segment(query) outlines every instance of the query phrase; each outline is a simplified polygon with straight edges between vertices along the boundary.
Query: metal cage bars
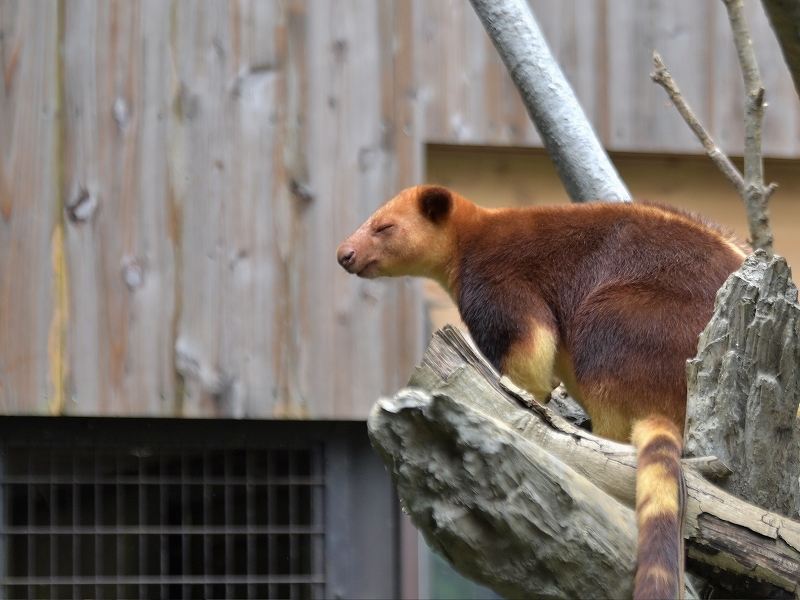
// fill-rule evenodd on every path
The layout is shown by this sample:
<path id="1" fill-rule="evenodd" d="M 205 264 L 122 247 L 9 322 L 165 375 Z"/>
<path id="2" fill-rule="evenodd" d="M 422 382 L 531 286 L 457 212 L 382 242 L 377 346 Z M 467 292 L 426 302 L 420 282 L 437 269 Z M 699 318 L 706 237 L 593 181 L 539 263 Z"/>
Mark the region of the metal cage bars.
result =
<path id="1" fill-rule="evenodd" d="M 325 586 L 323 506 L 324 502 L 323 445 L 314 443 L 299 449 L 245 449 L 179 450 L 169 448 L 76 450 L 72 449 L 4 448 L 0 476 L 3 516 L 0 533 L 5 553 L 1 591 L 5 597 L 131 597 L 146 598 L 237 597 L 302 598 L 323 597 Z"/>

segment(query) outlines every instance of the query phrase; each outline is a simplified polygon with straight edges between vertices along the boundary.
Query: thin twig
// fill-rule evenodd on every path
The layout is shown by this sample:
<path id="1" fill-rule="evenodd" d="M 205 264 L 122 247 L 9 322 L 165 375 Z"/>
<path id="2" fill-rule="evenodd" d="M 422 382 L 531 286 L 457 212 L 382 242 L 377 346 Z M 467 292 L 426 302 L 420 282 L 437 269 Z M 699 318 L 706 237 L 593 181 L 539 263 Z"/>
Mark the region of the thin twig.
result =
<path id="1" fill-rule="evenodd" d="M 664 88 L 673 104 L 689 126 L 701 142 L 707 154 L 743 198 L 746 192 L 745 181 L 741 174 L 725 153 L 720 150 L 704 127 L 699 121 L 683 97 L 680 91 L 665 66 L 658 52 L 653 52 L 653 58 L 656 70 L 651 75 L 652 80 Z"/>
<path id="2" fill-rule="evenodd" d="M 726 7 L 743 76 L 746 94 L 744 122 L 745 139 L 744 164 L 745 193 L 742 197 L 745 203 L 753 246 L 764 250 L 772 254 L 773 239 L 769 221 L 767 202 L 775 186 L 764 186 L 762 146 L 761 142 L 763 113 L 765 105 L 763 88 L 744 14 L 743 0 L 723 0 Z"/>

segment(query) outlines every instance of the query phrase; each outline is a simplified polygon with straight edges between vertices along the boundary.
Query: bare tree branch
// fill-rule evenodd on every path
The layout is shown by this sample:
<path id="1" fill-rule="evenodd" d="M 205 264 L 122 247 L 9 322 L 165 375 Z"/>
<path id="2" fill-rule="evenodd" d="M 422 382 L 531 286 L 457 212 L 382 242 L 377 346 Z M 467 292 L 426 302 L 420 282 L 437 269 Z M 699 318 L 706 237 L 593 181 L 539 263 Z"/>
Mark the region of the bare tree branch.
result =
<path id="1" fill-rule="evenodd" d="M 760 88 L 762 95 L 761 80 L 744 14 L 742 0 L 723 0 L 727 10 L 737 52 L 745 84 L 745 88 L 748 95 L 756 93 Z"/>
<path id="2" fill-rule="evenodd" d="M 743 76 L 746 91 L 744 126 L 745 134 L 744 167 L 744 176 L 746 188 L 744 198 L 753 246 L 765 250 L 770 256 L 773 252 L 773 238 L 770 226 L 767 202 L 775 186 L 764 186 L 761 136 L 764 104 L 764 93 L 746 21 L 744 15 L 743 0 L 723 0 L 726 7 Z"/>
<path id="3" fill-rule="evenodd" d="M 653 52 L 653 58 L 656 70 L 651 75 L 652 80 L 664 88 L 673 104 L 703 145 L 707 154 L 743 198 L 745 197 L 746 188 L 744 179 L 736 167 L 722 150 L 716 144 L 690 108 L 665 66 L 658 52 Z"/>
<path id="4" fill-rule="evenodd" d="M 744 175 L 743 177 L 729 159 L 716 145 L 689 107 L 657 52 L 653 54 L 655 69 L 650 78 L 663 87 L 681 115 L 704 146 L 707 154 L 732 184 L 742 199 L 746 210 L 751 240 L 753 248 L 765 250 L 771 256 L 773 252 L 773 238 L 769 221 L 767 201 L 778 184 L 764 185 L 761 137 L 763 113 L 765 106 L 763 89 L 743 11 L 742 0 L 723 0 L 727 9 L 745 85 L 746 92 L 744 126 L 745 132 Z"/>
<path id="5" fill-rule="evenodd" d="M 514 82 L 568 193 L 574 203 L 595 200 L 630 201 L 631 195 L 602 147 L 568 83 L 553 57 L 525 0 L 469 0 L 494 44 Z"/>

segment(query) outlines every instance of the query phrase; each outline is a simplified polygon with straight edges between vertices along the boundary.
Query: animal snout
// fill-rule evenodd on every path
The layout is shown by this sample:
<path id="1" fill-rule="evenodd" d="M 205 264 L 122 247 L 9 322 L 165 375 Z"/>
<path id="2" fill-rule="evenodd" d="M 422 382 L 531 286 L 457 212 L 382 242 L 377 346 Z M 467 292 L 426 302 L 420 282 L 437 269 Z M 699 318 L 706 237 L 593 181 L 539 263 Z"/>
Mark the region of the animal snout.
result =
<path id="1" fill-rule="evenodd" d="M 355 249 L 348 247 L 340 247 L 337 252 L 337 259 L 339 264 L 344 268 L 350 272 L 355 262 Z"/>

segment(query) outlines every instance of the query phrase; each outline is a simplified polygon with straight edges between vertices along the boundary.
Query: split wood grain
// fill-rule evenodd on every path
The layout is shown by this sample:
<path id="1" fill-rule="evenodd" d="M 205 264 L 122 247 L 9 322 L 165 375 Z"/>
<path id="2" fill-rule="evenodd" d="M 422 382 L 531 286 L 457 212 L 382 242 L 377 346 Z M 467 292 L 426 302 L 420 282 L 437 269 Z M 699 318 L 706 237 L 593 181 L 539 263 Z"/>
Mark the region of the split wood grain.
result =
<path id="1" fill-rule="evenodd" d="M 483 455 L 481 447 L 493 447 L 488 424 L 503 433 L 499 445 L 517 445 L 517 452 L 524 455 L 532 444 L 560 462 L 559 479 L 567 469 L 597 486 L 598 505 L 605 506 L 610 498 L 632 511 L 635 497 L 635 453 L 632 447 L 598 438 L 567 423 L 547 407 L 533 403 L 529 409 L 520 404 L 525 395 L 502 381 L 458 330 L 448 327 L 435 335 L 424 360 L 408 384 L 393 400 L 383 400 L 375 406 L 369 422 L 372 439 L 391 471 L 403 502 L 415 523 L 448 556 L 476 562 L 476 557 L 463 558 L 461 549 L 449 555 L 449 541 L 463 534 L 457 522 L 445 532 L 446 523 L 430 518 L 430 507 L 451 502 L 445 497 L 435 498 L 440 473 L 457 468 L 469 473 L 472 465 L 495 459 Z M 752 589 L 766 589 L 775 594 L 797 594 L 800 577 L 800 523 L 742 501 L 708 482 L 696 467 L 687 463 L 685 467 L 688 495 L 686 526 L 687 553 L 690 569 L 696 562 L 705 576 L 720 582 L 723 572 L 752 583 Z M 535 500 L 511 493 L 515 484 L 513 477 L 506 482 L 509 489 L 468 481 L 456 491 L 464 513 L 474 508 L 481 515 L 485 504 L 514 500 L 514 511 L 525 511 L 533 523 L 546 518 L 539 513 L 551 509 L 553 504 L 538 505 Z M 504 531 L 489 526 L 476 551 L 490 555 L 502 552 Z M 426 454 L 427 468 L 418 471 L 412 456 L 430 443 L 433 428 L 443 439 L 437 442 L 448 450 L 444 455 L 434 452 Z M 603 572 L 606 558 L 600 550 L 595 558 L 584 558 Z M 428 508 L 415 513 L 414 507 L 423 502 L 417 495 L 428 494 Z M 538 529 L 530 532 L 529 547 L 536 548 L 540 541 Z M 541 485 L 566 494 L 557 479 Z M 573 515 L 564 511 L 553 520 L 565 524 Z M 457 428 L 449 416 L 451 412 L 462 414 Z M 401 436 L 395 428 L 394 420 L 403 420 Z M 538 454 L 531 451 L 525 460 L 536 462 Z M 702 470 L 713 471 L 714 462 L 709 460 Z M 754 544 L 761 546 L 759 551 L 742 552 Z M 494 579 L 482 579 L 484 583 L 501 586 Z M 516 465 L 520 478 L 527 467 Z M 514 553 L 503 554 L 505 560 L 513 560 Z M 477 438 L 466 450 L 464 441 Z M 525 564 L 532 565 L 541 558 L 531 559 Z"/>

